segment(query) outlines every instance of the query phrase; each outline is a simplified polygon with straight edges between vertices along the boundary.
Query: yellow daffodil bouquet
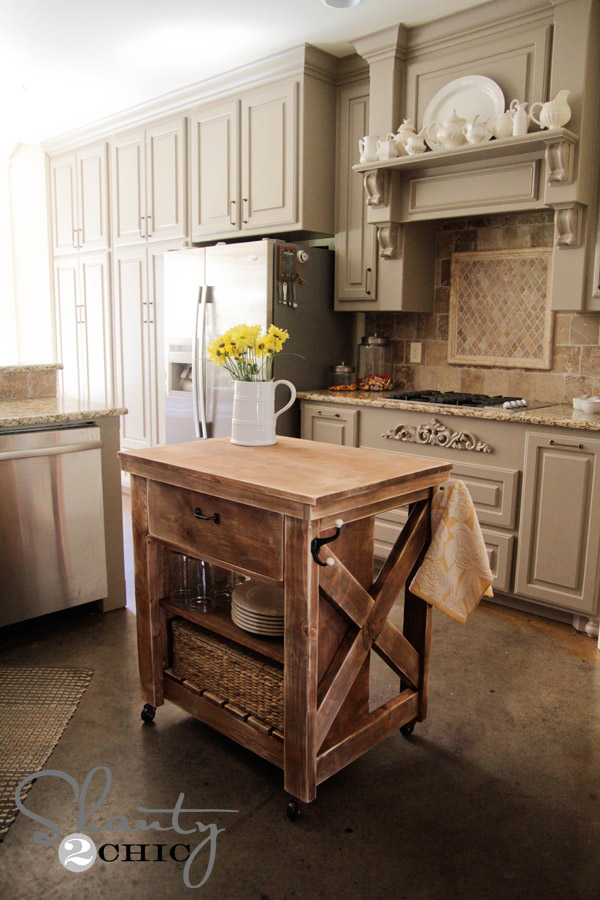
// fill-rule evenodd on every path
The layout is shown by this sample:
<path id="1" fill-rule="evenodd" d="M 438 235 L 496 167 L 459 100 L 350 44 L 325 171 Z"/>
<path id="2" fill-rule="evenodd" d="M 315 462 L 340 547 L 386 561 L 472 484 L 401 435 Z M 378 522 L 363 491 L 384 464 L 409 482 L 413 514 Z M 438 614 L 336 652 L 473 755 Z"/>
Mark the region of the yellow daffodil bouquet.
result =
<path id="1" fill-rule="evenodd" d="M 250 326 L 242 324 L 233 327 L 212 341 L 207 348 L 207 355 L 212 364 L 226 368 L 235 381 L 270 381 L 272 377 L 273 358 L 275 354 L 281 351 L 283 344 L 289 337 L 289 332 L 271 324 L 266 333 L 262 335 L 262 327 L 258 325 Z"/>

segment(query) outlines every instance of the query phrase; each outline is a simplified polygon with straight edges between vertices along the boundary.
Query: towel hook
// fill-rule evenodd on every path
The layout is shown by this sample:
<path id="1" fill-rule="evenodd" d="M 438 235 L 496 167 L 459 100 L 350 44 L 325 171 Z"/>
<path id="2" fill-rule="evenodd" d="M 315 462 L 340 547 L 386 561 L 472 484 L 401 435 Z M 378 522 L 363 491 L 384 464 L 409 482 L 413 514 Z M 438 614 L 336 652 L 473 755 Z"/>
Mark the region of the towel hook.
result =
<path id="1" fill-rule="evenodd" d="M 314 538 L 311 543 L 311 552 L 314 560 L 318 565 L 323 566 L 333 565 L 335 561 L 331 557 L 324 563 L 319 557 L 320 548 L 324 545 L 334 541 L 339 537 L 341 529 L 344 523 L 342 519 L 335 519 L 336 532 L 331 536 L 326 538 Z"/>

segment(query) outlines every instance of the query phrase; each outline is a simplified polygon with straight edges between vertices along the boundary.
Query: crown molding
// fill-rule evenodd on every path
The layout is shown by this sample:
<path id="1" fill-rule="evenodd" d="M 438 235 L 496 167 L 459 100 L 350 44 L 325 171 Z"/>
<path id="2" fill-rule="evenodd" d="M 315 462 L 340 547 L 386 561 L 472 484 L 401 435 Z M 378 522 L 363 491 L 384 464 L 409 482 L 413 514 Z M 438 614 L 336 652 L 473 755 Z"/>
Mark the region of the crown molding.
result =
<path id="1" fill-rule="evenodd" d="M 407 44 L 409 33 L 409 29 L 401 23 L 356 39 L 352 43 L 359 55 L 371 63 L 392 57 L 403 58 Z"/>
<path id="2" fill-rule="evenodd" d="M 355 52 L 338 60 L 337 73 L 337 78 L 336 82 L 338 86 L 349 84 L 361 80 L 368 79 L 370 70 L 368 62 Z"/>
<path id="3" fill-rule="evenodd" d="M 117 133 L 145 125 L 157 119 L 186 112 L 195 105 L 212 101 L 284 78 L 309 76 L 336 85 L 339 59 L 312 45 L 302 44 L 293 48 L 250 63 L 166 94 L 121 111 L 90 124 L 57 136 L 42 142 L 43 149 L 50 155 L 78 148 L 90 143 L 107 139 Z"/>
<path id="4" fill-rule="evenodd" d="M 488 2 L 409 29 L 406 51 L 406 58 L 428 51 L 442 49 L 446 43 L 452 42 L 452 46 L 456 48 L 456 39 L 458 35 L 466 41 L 478 36 L 483 32 L 493 33 L 500 29 L 518 26 L 543 19 L 553 18 L 553 8 L 571 0 L 490 0 Z"/>

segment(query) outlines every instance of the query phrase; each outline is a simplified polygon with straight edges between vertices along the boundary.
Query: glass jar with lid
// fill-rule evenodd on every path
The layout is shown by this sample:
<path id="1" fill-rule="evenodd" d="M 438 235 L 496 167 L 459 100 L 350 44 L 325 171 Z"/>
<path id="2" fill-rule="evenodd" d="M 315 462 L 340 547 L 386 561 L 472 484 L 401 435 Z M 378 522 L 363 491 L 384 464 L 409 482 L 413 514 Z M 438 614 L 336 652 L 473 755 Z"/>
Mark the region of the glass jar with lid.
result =
<path id="1" fill-rule="evenodd" d="M 328 386 L 330 390 L 337 391 L 343 391 L 356 390 L 356 374 L 354 366 L 342 361 L 339 365 L 331 366 L 329 370 L 329 375 Z"/>
<path id="2" fill-rule="evenodd" d="M 390 390 L 393 386 L 392 371 L 392 349 L 388 338 L 375 336 L 364 336 L 358 348 L 358 371 L 357 386 L 359 390 L 374 391 Z"/>

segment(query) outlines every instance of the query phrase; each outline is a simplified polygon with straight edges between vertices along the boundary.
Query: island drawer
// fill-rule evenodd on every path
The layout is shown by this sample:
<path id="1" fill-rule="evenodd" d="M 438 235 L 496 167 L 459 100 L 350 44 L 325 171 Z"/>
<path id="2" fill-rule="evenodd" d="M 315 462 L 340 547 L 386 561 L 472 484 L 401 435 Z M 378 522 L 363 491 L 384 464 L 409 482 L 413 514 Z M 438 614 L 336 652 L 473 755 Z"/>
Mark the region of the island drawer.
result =
<path id="1" fill-rule="evenodd" d="M 280 514 L 183 488 L 148 480 L 147 506 L 149 535 L 172 546 L 184 553 L 245 570 L 277 580 L 283 579 L 283 518 Z"/>

